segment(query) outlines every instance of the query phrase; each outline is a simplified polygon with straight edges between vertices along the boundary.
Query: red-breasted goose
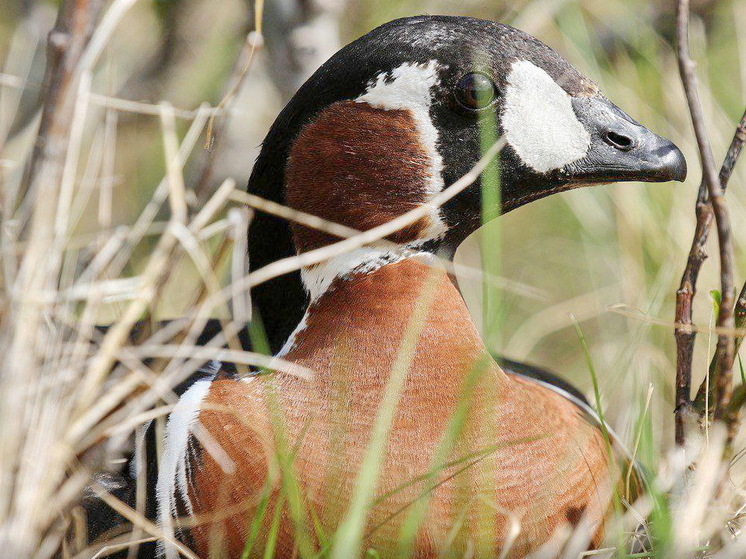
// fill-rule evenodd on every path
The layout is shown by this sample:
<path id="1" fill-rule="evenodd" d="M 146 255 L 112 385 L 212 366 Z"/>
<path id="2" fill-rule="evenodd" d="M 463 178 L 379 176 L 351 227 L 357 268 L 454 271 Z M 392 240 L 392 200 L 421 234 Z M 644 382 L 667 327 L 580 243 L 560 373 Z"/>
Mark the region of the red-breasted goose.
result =
<path id="1" fill-rule="evenodd" d="M 387 238 L 399 244 L 369 245 L 268 283 L 252 291 L 275 352 L 315 372 L 312 381 L 280 373 L 238 379 L 220 371 L 188 388 L 169 419 L 156 489 L 160 526 L 190 544 L 200 556 L 240 557 L 251 539 L 250 555 L 261 556 L 270 541 L 279 558 L 321 549 L 344 521 L 384 395 L 402 365 L 406 373 L 375 480 L 375 500 L 365 503 L 367 520 L 362 531 L 364 547 L 393 558 L 414 502 L 428 505 L 410 548 L 414 557 L 462 556 L 470 549 L 489 557 L 510 545 L 509 556 L 518 558 L 547 542 L 558 527 L 581 520 L 591 527 L 591 546 L 600 542 L 617 472 L 600 429 L 577 402 L 547 384 L 506 372 L 490 357 L 455 286 L 437 257 L 450 257 L 460 242 L 481 224 L 481 186 L 479 181 L 441 207 L 433 207 L 423 219 Z M 251 192 L 359 230 L 369 229 L 425 204 L 474 166 L 481 155 L 480 122 L 488 118 L 508 142 L 499 157 L 502 210 L 507 211 L 541 197 L 580 186 L 628 180 L 655 182 L 684 179 L 687 169 L 681 152 L 670 142 L 649 131 L 607 100 L 594 84 L 543 43 L 509 26 L 468 18 L 425 16 L 392 21 L 342 49 L 316 72 L 285 108 L 267 136 L 249 184 Z M 259 213 L 250 232 L 252 269 L 281 257 L 326 246 L 336 238 Z M 467 391 L 469 405 L 459 437 L 438 457 L 447 428 Z M 279 449 L 291 452 L 297 499 L 284 499 Z M 403 359 L 399 352 L 410 330 L 416 332 Z M 177 551 L 166 542 L 162 550 L 171 558 Z M 521 526 L 513 542 L 512 526 Z"/>

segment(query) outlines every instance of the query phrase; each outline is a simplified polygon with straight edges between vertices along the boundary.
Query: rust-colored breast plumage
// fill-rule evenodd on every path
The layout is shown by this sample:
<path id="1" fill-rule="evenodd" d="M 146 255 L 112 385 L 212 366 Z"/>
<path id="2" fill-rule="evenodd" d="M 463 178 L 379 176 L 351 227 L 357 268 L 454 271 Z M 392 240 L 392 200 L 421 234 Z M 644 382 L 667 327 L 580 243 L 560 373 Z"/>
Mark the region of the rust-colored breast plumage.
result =
<path id="1" fill-rule="evenodd" d="M 425 496 L 430 502 L 415 541 L 414 557 L 437 557 L 445 548 L 458 555 L 474 544 L 496 551 L 506 544 L 510 524 L 517 522 L 521 530 L 509 556 L 518 558 L 547 541 L 556 529 L 567 523 L 576 524 L 583 518 L 595 528 L 594 544 L 598 541 L 614 483 L 603 438 L 575 405 L 540 385 L 507 375 L 489 359 L 459 294 L 444 272 L 438 278 L 438 294 L 423 326 L 393 424 L 377 488 L 378 499 L 369 513 L 365 545 L 377 549 L 382 557 L 393 555 L 402 525 L 414 503 Z M 219 514 L 190 531 L 200 554 L 214 553 L 222 547 L 231 558 L 240 556 L 263 497 L 269 501 L 253 550 L 260 554 L 277 504 L 282 482 L 274 452 L 279 444 L 294 451 L 293 470 L 303 496 L 304 522 L 332 534 L 345 513 L 376 416 L 407 323 L 430 272 L 426 265 L 409 260 L 383 267 L 374 274 L 337 282 L 309 311 L 307 325 L 286 357 L 317 372 L 312 381 L 279 374 L 244 381 L 224 380 L 214 382 L 199 417 L 209 436 L 224 449 L 222 461 L 204 449 L 191 465 L 190 491 L 195 514 L 203 521 Z M 428 476 L 448 425 L 463 396 L 467 377 L 478 363 L 486 364 L 473 388 L 463 429 L 434 475 Z M 277 557 L 293 557 L 297 526 L 288 510 L 278 511 Z M 276 436 L 280 416 L 284 432 L 283 442 Z M 310 527 L 307 545 L 319 544 Z"/>

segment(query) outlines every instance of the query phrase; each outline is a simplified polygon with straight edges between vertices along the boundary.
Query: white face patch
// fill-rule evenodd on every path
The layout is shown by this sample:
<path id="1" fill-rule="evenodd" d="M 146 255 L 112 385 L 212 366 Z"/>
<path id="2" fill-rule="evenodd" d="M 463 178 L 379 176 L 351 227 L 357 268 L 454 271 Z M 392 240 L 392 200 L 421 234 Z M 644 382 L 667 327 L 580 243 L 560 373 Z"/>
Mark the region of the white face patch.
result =
<path id="1" fill-rule="evenodd" d="M 581 122 L 577 118 L 572 107 L 570 95 L 565 91 L 542 69 L 528 61 L 523 60 L 513 63 L 507 82 L 504 110 L 501 121 L 507 141 L 524 163 L 534 170 L 541 173 L 560 168 L 585 156 L 591 143 L 590 135 Z"/>

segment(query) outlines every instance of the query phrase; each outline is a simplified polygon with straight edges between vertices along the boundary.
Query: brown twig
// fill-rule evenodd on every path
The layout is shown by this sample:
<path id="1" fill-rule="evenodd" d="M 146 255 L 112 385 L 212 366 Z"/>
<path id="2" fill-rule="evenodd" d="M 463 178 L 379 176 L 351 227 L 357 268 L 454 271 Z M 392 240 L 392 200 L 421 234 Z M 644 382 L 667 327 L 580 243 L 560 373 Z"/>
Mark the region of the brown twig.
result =
<path id="1" fill-rule="evenodd" d="M 735 312 L 735 321 L 737 329 L 746 327 L 746 283 L 744 283 L 736 303 Z M 739 347 L 744 338 L 743 336 L 738 336 L 736 339 L 736 346 Z M 744 127 L 745 131 L 746 127 Z"/>
<path id="2" fill-rule="evenodd" d="M 685 441 L 685 425 L 687 416 L 691 411 L 690 393 L 691 389 L 691 371 L 694 342 L 696 334 L 691 328 L 692 322 L 692 304 L 696 289 L 696 284 L 702 264 L 707 257 L 705 247 L 713 218 L 712 208 L 707 200 L 707 189 L 704 180 L 701 183 L 695 208 L 696 218 L 696 227 L 686 266 L 676 297 L 676 310 L 675 323 L 679 325 L 675 329 L 675 334 L 677 349 L 675 437 L 677 445 L 683 445 Z"/>
<path id="3" fill-rule="evenodd" d="M 29 198 L 33 197 L 32 189 L 35 180 L 44 163 L 51 160 L 59 162 L 60 174 L 67 148 L 67 138 L 73 118 L 73 104 L 76 97 L 75 90 L 77 83 L 79 64 L 92 35 L 105 0 L 65 0 L 60 7 L 55 25 L 49 34 L 48 41 L 47 66 L 43 83 L 43 104 L 41 121 L 32 157 L 24 182 L 24 189 L 21 195 Z"/>
<path id="4" fill-rule="evenodd" d="M 714 218 L 718 234 L 721 269 L 721 288 L 722 298 L 717 323 L 719 327 L 734 328 L 734 253 L 729 215 L 724 197 L 724 190 L 717 173 L 699 99 L 695 66 L 690 55 L 688 32 L 689 28 L 689 0 L 678 0 L 676 17 L 677 55 L 681 79 L 685 92 L 699 150 L 703 173 L 702 184 L 697 203 L 697 226 L 691 252 L 677 297 L 676 322 L 685 325 L 676 331 L 677 345 L 676 443 L 681 444 L 685 443 L 684 421 L 690 406 L 691 369 L 694 334 L 685 327 L 691 323 L 692 307 L 696 281 L 701 265 L 705 258 L 704 245 L 710 226 Z M 732 392 L 732 372 L 735 344 L 734 336 L 729 335 L 719 335 L 716 352 L 719 374 L 715 380 L 715 419 L 721 419 Z"/>
<path id="5" fill-rule="evenodd" d="M 746 142 L 746 110 L 737 127 L 728 150 L 719 175 L 719 179 L 723 189 L 725 190 L 735 165 Z M 720 362 L 716 356 L 710 364 L 708 371 L 708 377 L 700 386 L 693 403 L 695 410 L 701 415 L 707 413 L 705 401 L 713 401 L 715 380 L 720 374 L 719 370 Z M 746 325 L 746 286 L 745 284 L 735 305 L 734 319 L 736 328 L 740 328 Z M 744 337 L 736 337 L 734 349 L 735 356 Z"/>

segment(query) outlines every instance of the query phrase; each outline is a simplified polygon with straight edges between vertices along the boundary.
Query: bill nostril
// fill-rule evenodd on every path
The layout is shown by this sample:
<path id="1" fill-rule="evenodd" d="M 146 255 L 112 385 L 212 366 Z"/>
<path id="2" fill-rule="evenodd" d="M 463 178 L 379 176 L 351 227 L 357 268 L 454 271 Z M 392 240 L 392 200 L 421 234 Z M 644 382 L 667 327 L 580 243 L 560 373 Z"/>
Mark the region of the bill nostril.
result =
<path id="1" fill-rule="evenodd" d="M 612 131 L 607 131 L 604 135 L 604 141 L 609 145 L 621 151 L 629 151 L 635 147 L 635 140 L 629 137 L 629 136 Z"/>

